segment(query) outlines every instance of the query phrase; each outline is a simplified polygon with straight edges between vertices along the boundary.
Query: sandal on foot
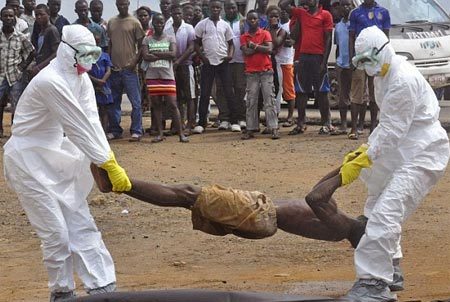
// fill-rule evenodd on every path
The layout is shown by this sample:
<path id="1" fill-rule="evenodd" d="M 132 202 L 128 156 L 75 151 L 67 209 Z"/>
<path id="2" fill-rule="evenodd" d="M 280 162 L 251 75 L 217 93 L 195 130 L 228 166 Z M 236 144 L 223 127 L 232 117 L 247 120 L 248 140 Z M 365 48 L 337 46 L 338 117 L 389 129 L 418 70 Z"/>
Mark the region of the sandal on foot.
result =
<path id="1" fill-rule="evenodd" d="M 348 139 L 353 140 L 358 140 L 358 134 L 356 133 L 349 133 L 348 135 Z"/>
<path id="2" fill-rule="evenodd" d="M 282 127 L 290 127 L 294 125 L 294 122 L 292 120 L 288 120 L 282 124 Z"/>
<path id="3" fill-rule="evenodd" d="M 165 140 L 165 137 L 161 136 L 157 136 L 155 137 L 150 141 L 153 143 L 157 143 L 161 142 Z"/>
<path id="4" fill-rule="evenodd" d="M 187 143 L 189 142 L 189 138 L 188 137 L 184 135 L 180 135 L 179 138 L 179 142 L 183 143 Z"/>
<path id="5" fill-rule="evenodd" d="M 296 135 L 304 133 L 307 128 L 306 126 L 300 127 L 297 126 L 289 132 L 288 135 Z"/>
<path id="6" fill-rule="evenodd" d="M 262 130 L 261 133 L 261 134 L 265 135 L 273 133 L 267 128 L 268 127 L 264 128 L 263 132 Z"/>
<path id="7" fill-rule="evenodd" d="M 330 135 L 345 135 L 347 134 L 347 130 L 341 129 L 337 129 L 333 132 L 330 132 Z"/>

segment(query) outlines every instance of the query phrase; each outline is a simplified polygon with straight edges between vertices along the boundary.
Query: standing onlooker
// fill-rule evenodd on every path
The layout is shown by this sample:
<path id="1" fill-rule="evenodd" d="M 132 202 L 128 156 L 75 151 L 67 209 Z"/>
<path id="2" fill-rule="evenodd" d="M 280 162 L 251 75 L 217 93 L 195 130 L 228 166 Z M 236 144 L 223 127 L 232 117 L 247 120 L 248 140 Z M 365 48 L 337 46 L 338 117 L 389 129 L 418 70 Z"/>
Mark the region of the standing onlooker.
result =
<path id="1" fill-rule="evenodd" d="M 192 22 L 193 27 L 195 28 L 195 27 L 198 23 L 199 22 L 204 19 L 204 17 L 202 11 L 202 7 L 199 5 L 193 5 L 194 12 L 194 16 Z"/>
<path id="2" fill-rule="evenodd" d="M 36 64 L 33 67 L 32 71 L 32 75 L 35 76 L 41 70 L 47 66 L 50 62 L 50 61 L 56 57 L 56 53 L 60 42 L 60 35 L 57 29 L 54 25 L 50 23 L 50 12 L 48 7 L 44 4 L 37 5 L 35 10 L 36 22 L 36 28 L 40 29 L 36 36 L 33 37 L 32 42 L 36 50 L 35 61 Z"/>
<path id="3" fill-rule="evenodd" d="M 143 112 L 151 110 L 151 101 L 149 96 L 147 92 L 147 87 L 145 81 L 145 73 L 149 63 L 144 61 L 140 64 L 139 69 L 139 77 L 141 89 L 141 101 L 142 99 L 141 107 Z M 143 29 L 145 36 L 149 36 L 153 35 L 153 29 L 150 25 L 151 15 L 152 17 L 152 12 L 150 8 L 146 6 L 140 6 L 136 11 L 136 15 Z M 151 111 L 152 117 L 151 115 L 152 125 L 153 125 L 155 119 Z M 152 129 L 152 127 L 149 128 Z"/>
<path id="4" fill-rule="evenodd" d="M 349 27 L 350 51 L 350 59 L 355 55 L 355 41 L 360 32 L 365 28 L 375 25 L 383 31 L 388 36 L 391 25 L 389 11 L 386 9 L 380 6 L 373 0 L 365 0 L 362 4 L 351 12 L 349 18 L 350 23 Z M 360 120 L 364 120 L 366 109 L 366 104 L 363 99 L 367 86 L 369 97 L 369 105 L 371 120 L 370 133 L 374 130 L 377 124 L 378 107 L 375 101 L 374 86 L 374 78 L 367 75 L 365 71 L 356 69 L 352 75 L 352 85 L 351 102 L 356 104 L 359 109 Z M 357 138 L 358 133 L 352 129 L 351 138 Z M 360 131 L 362 131 L 363 124 L 360 124 Z"/>
<path id="5" fill-rule="evenodd" d="M 2 22 L 2 28 L 0 32 L 0 99 L 2 99 L 5 94 L 9 94 L 11 99 L 11 110 L 12 116 L 11 120 L 13 120 L 15 108 L 24 88 L 21 80 L 23 71 L 25 70 L 34 58 L 34 49 L 31 43 L 23 33 L 17 31 L 14 26 L 16 19 L 14 8 L 7 6 L 1 9 L 0 18 Z M 3 114 L 4 106 L 0 106 L 0 136 L 3 136 Z"/>
<path id="6" fill-rule="evenodd" d="M 294 56 L 294 51 L 292 47 L 292 42 L 290 38 L 289 20 L 289 16 L 285 10 L 282 11 L 278 6 L 270 6 L 267 10 L 270 25 L 269 29 L 272 37 L 272 41 L 274 50 L 272 51 L 276 65 L 277 78 L 279 82 L 279 89 L 276 98 L 276 106 L 277 114 L 281 113 L 281 99 L 283 98 L 288 104 L 288 113 L 287 120 L 283 125 L 283 127 L 289 127 L 293 125 L 293 113 L 295 105 L 294 70 L 293 64 Z"/>
<path id="7" fill-rule="evenodd" d="M 106 30 L 107 26 L 107 21 L 102 18 L 103 10 L 103 2 L 100 0 L 91 0 L 90 4 L 89 5 L 91 17 L 91 20 L 100 25 Z"/>
<path id="8" fill-rule="evenodd" d="M 24 34 L 29 38 L 30 34 L 29 27 L 27 22 L 21 18 L 19 18 L 20 14 L 20 9 L 19 11 L 20 5 L 20 1 L 18 0 L 6 0 L 6 5 L 4 6 L 7 6 L 13 9 L 15 13 L 15 21 L 16 21 L 14 26 L 16 30 Z"/>
<path id="9" fill-rule="evenodd" d="M 245 67 L 243 54 L 240 48 L 240 36 L 244 33 L 245 19 L 239 12 L 235 0 L 227 0 L 224 5 L 225 13 L 224 20 L 229 23 L 233 33 L 233 43 L 235 47 L 233 58 L 229 63 L 230 67 L 232 82 L 231 81 L 232 87 L 233 98 L 235 102 L 235 109 L 237 110 L 235 113 L 238 123 L 231 125 L 231 131 L 238 132 L 246 128 L 246 109 L 245 100 L 246 88 Z M 216 97 L 217 105 L 219 108 L 219 115 L 218 119 L 222 120 L 230 115 L 230 108 L 228 108 L 221 81 L 216 81 Z"/>
<path id="10" fill-rule="evenodd" d="M 116 4 L 119 14 L 109 20 L 107 30 L 110 40 L 109 50 L 113 65 L 112 72 L 110 79 L 114 103 L 109 112 L 109 128 L 107 136 L 108 140 L 122 138 L 123 129 L 120 125 L 121 119 L 121 110 L 122 94 L 125 91 L 132 106 L 130 131 L 131 135 L 130 141 L 134 142 L 139 141 L 142 135 L 142 121 L 141 100 L 139 80 L 136 67 L 140 59 L 140 54 L 139 49 L 144 36 L 144 32 L 140 23 L 136 18 L 128 13 L 130 1 L 126 0 L 116 0 Z"/>
<path id="11" fill-rule="evenodd" d="M 329 87 L 327 69 L 327 64 L 329 55 L 331 48 L 331 39 L 333 27 L 332 17 L 330 13 L 318 6 L 318 0 L 307 0 L 308 11 L 301 7 L 297 8 L 290 5 L 291 0 L 281 0 L 280 7 L 290 13 L 300 24 L 301 37 L 299 66 L 297 75 L 297 79 L 300 91 L 299 93 L 298 116 L 297 127 L 290 132 L 291 135 L 296 134 L 303 133 L 305 128 L 305 119 L 306 105 L 313 87 L 319 106 L 322 126 L 319 131 L 319 134 L 328 134 L 334 130 L 331 124 L 331 117 L 328 97 Z"/>
<path id="12" fill-rule="evenodd" d="M 106 135 L 108 129 L 109 119 L 108 112 L 109 108 L 113 103 L 111 88 L 109 80 L 111 73 L 112 62 L 111 62 L 109 54 L 103 51 L 100 56 L 96 63 L 92 65 L 92 68 L 89 72 L 89 76 L 93 84 L 95 92 L 95 96 L 97 104 L 100 121 L 103 129 Z M 102 31 L 91 31 L 93 34 L 96 41 L 96 45 L 100 47 L 102 38 Z"/>
<path id="13" fill-rule="evenodd" d="M 241 35 L 240 42 L 245 60 L 245 69 L 247 80 L 247 99 L 246 118 L 247 128 L 241 139 L 250 139 L 254 137 L 253 132 L 257 132 L 259 128 L 259 117 L 258 102 L 260 89 L 262 91 L 267 129 L 271 130 L 272 139 L 279 139 L 278 120 L 276 110 L 273 81 L 273 75 L 272 62 L 270 56 L 272 49 L 272 39 L 270 33 L 258 27 L 258 13 L 254 10 L 250 10 L 247 14 L 247 21 L 249 28 L 248 32 Z"/>
<path id="14" fill-rule="evenodd" d="M 162 130 L 162 115 L 163 101 L 166 101 L 172 113 L 172 121 L 174 129 L 179 136 L 179 141 L 184 143 L 190 140 L 183 134 L 182 129 L 180 114 L 177 104 L 176 95 L 176 86 L 172 61 L 176 56 L 177 50 L 175 37 L 164 33 L 165 20 L 163 14 L 156 14 L 152 19 L 152 25 L 155 33 L 151 36 L 146 36 L 142 43 L 142 54 L 144 60 L 150 62 L 146 74 L 147 88 L 152 100 L 152 107 L 155 112 L 154 115 L 156 119 L 157 136 L 151 140 L 154 143 L 162 142 L 164 138 Z M 178 16 L 181 20 L 181 9 Z"/>
<path id="15" fill-rule="evenodd" d="M 184 22 L 193 26 L 194 27 L 193 23 L 194 15 L 194 7 L 190 4 L 186 4 L 182 6 L 183 18 Z"/>
<path id="16" fill-rule="evenodd" d="M 335 35 L 334 35 L 336 47 L 336 70 L 339 88 L 339 98 L 340 124 L 339 128 L 332 134 L 347 134 L 347 110 L 350 103 L 350 94 L 352 78 L 351 58 L 349 52 L 349 29 L 348 31 L 349 23 L 348 16 L 353 7 L 351 0 L 340 0 L 341 13 L 342 19 L 335 25 Z M 349 138 L 353 139 L 353 128 L 356 134 L 356 123 L 358 111 L 356 105 L 351 104 L 352 124 L 352 131 L 349 135 Z"/>
<path id="17" fill-rule="evenodd" d="M 236 112 L 232 93 L 231 76 L 229 62 L 233 57 L 234 52 L 233 35 L 232 30 L 228 23 L 221 19 L 220 15 L 222 8 L 222 2 L 219 0 L 210 0 L 209 5 L 210 17 L 204 19 L 197 24 L 195 28 L 196 38 L 195 45 L 197 53 L 200 57 L 203 63 L 201 70 L 201 87 L 199 109 L 199 124 L 194 128 L 193 133 L 202 133 L 207 125 L 207 120 L 208 110 L 212 88 L 215 78 L 219 77 L 223 86 L 226 100 L 231 113 L 229 121 L 223 121 L 233 124 L 237 124 Z"/>
<path id="18" fill-rule="evenodd" d="M 266 15 L 267 11 L 269 0 L 257 0 L 257 6 L 256 10 L 258 14 L 259 23 L 259 27 L 265 29 L 263 28 L 267 28 L 269 26 L 269 22 L 267 14 Z"/>
<path id="19" fill-rule="evenodd" d="M 101 37 L 99 46 L 104 50 L 108 48 L 108 42 L 107 38 L 106 31 L 102 26 L 92 21 L 89 17 L 89 8 L 87 0 L 77 0 L 75 3 L 75 12 L 78 16 L 78 19 L 73 24 L 79 24 L 84 26 L 88 28 L 94 35 L 94 36 L 100 34 Z"/>
<path id="20" fill-rule="evenodd" d="M 172 0 L 160 0 L 160 4 L 159 4 L 161 12 L 165 19 L 165 25 L 164 29 L 170 28 L 172 26 L 173 20 L 171 16 L 171 12 Z"/>
<path id="21" fill-rule="evenodd" d="M 33 15 L 34 10 L 36 6 L 36 1 L 34 0 L 22 0 L 22 4 L 24 8 L 24 13 L 19 17 L 24 20 L 25 20 L 28 26 L 28 33 L 31 35 L 34 26 L 35 18 Z"/>
<path id="22" fill-rule="evenodd" d="M 58 14 L 61 8 L 61 0 L 48 0 L 47 6 L 49 7 L 50 13 L 50 22 L 54 25 L 55 25 L 58 30 L 60 34 L 60 37 L 62 34 L 62 29 L 65 25 L 69 25 L 71 23 L 63 16 Z"/>
<path id="23" fill-rule="evenodd" d="M 164 30 L 165 34 L 174 36 L 176 40 L 176 56 L 173 64 L 174 68 L 176 84 L 177 98 L 178 107 L 181 113 L 181 117 L 182 125 L 184 125 L 184 108 L 186 108 L 187 121 L 186 132 L 190 134 L 195 125 L 195 116 L 196 112 L 195 103 L 195 87 L 191 85 L 194 74 L 191 57 L 194 50 L 195 31 L 192 25 L 185 23 L 182 17 L 182 10 L 181 6 L 177 4 L 173 4 L 171 8 L 171 14 L 173 21 L 172 26 Z"/>

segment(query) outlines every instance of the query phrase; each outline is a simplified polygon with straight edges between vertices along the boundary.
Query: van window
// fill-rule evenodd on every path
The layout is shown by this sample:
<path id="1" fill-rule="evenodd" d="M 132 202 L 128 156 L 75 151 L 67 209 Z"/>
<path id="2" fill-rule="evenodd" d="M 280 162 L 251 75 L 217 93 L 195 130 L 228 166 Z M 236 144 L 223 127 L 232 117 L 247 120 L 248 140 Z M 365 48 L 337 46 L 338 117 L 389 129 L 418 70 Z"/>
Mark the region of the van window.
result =
<path id="1" fill-rule="evenodd" d="M 431 0 L 394 0 L 396 1 L 388 0 L 376 0 L 379 5 L 388 9 L 391 17 L 391 24 L 421 23 L 426 22 L 440 23 L 443 22 L 450 22 L 449 16 L 437 5 L 435 1 Z"/>

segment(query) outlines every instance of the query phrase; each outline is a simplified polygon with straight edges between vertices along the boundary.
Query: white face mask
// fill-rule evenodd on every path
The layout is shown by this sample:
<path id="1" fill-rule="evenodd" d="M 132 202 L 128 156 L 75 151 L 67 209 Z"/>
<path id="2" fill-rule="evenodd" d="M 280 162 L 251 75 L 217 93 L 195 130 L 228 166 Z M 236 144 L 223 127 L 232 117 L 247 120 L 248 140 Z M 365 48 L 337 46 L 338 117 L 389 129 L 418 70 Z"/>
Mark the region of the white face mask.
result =
<path id="1" fill-rule="evenodd" d="M 384 47 L 389 43 L 389 40 L 384 44 L 379 49 L 375 47 L 367 50 L 361 53 L 356 55 L 352 58 L 352 62 L 355 67 L 359 69 L 364 69 L 369 76 L 375 76 L 380 75 L 382 68 L 380 61 L 379 63 L 380 57 L 379 59 L 379 54 Z"/>
<path id="2" fill-rule="evenodd" d="M 95 64 L 99 58 L 101 54 L 101 48 L 96 46 L 85 44 L 78 45 L 75 47 L 64 41 L 61 41 L 73 49 L 75 52 L 74 58 L 77 63 L 73 66 L 77 68 L 78 75 L 79 74 L 90 71 L 92 67 L 92 64 Z"/>

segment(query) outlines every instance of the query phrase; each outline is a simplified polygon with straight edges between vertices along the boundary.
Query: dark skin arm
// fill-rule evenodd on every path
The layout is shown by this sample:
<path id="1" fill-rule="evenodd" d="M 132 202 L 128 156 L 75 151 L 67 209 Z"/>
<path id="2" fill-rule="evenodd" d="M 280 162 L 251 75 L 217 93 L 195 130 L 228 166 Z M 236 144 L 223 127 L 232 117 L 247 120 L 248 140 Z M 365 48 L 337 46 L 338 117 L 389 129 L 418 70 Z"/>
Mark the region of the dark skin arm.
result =
<path id="1" fill-rule="evenodd" d="M 155 56 L 159 59 L 171 60 L 175 59 L 176 55 L 176 43 L 172 42 L 171 42 L 169 47 L 169 51 L 161 52 L 151 52 L 149 53 Z"/>
<path id="2" fill-rule="evenodd" d="M 276 50 L 280 47 L 283 46 L 287 36 L 287 32 L 283 29 L 280 29 L 280 30 L 277 35 L 277 31 L 271 29 L 270 32 L 272 39 L 272 45 L 274 50 Z"/>
<path id="3" fill-rule="evenodd" d="M 325 32 L 324 34 L 324 38 L 325 52 L 323 57 L 323 61 L 321 65 L 321 71 L 324 72 L 327 70 L 327 64 L 332 45 L 332 33 L 331 31 L 329 32 Z"/>
<path id="4" fill-rule="evenodd" d="M 19 65 L 19 68 L 21 71 L 26 70 L 26 69 L 33 60 L 35 56 L 35 51 L 32 51 L 26 59 L 22 61 Z"/>
<path id="5" fill-rule="evenodd" d="M 227 56 L 222 59 L 223 61 L 228 62 L 231 60 L 232 60 L 234 53 L 235 49 L 234 45 L 233 40 L 230 40 L 226 43 L 228 43 L 228 49 Z"/>
<path id="6" fill-rule="evenodd" d="M 107 67 L 105 75 L 100 79 L 94 77 L 89 74 L 91 81 L 99 86 L 103 86 L 106 82 L 110 76 L 111 74 L 111 68 L 109 67 Z"/>
<path id="7" fill-rule="evenodd" d="M 188 41 L 187 48 L 179 58 L 175 60 L 174 64 L 174 68 L 188 59 L 189 57 L 194 51 L 195 46 L 194 45 L 194 41 Z"/>
<path id="8" fill-rule="evenodd" d="M 197 54 L 200 58 L 203 63 L 206 64 L 210 64 L 208 59 L 205 55 L 202 50 L 202 38 L 199 37 L 198 36 L 194 42 L 194 47 Z"/>
<path id="9" fill-rule="evenodd" d="M 132 60 L 128 65 L 124 67 L 125 68 L 123 69 L 134 70 L 136 66 L 141 59 L 141 51 L 138 51 L 134 56 Z M 142 43 L 143 38 L 142 38 L 137 41 L 137 45 L 141 45 Z M 110 47 L 108 48 L 111 49 Z M 112 45 L 108 45 L 110 46 Z"/>

